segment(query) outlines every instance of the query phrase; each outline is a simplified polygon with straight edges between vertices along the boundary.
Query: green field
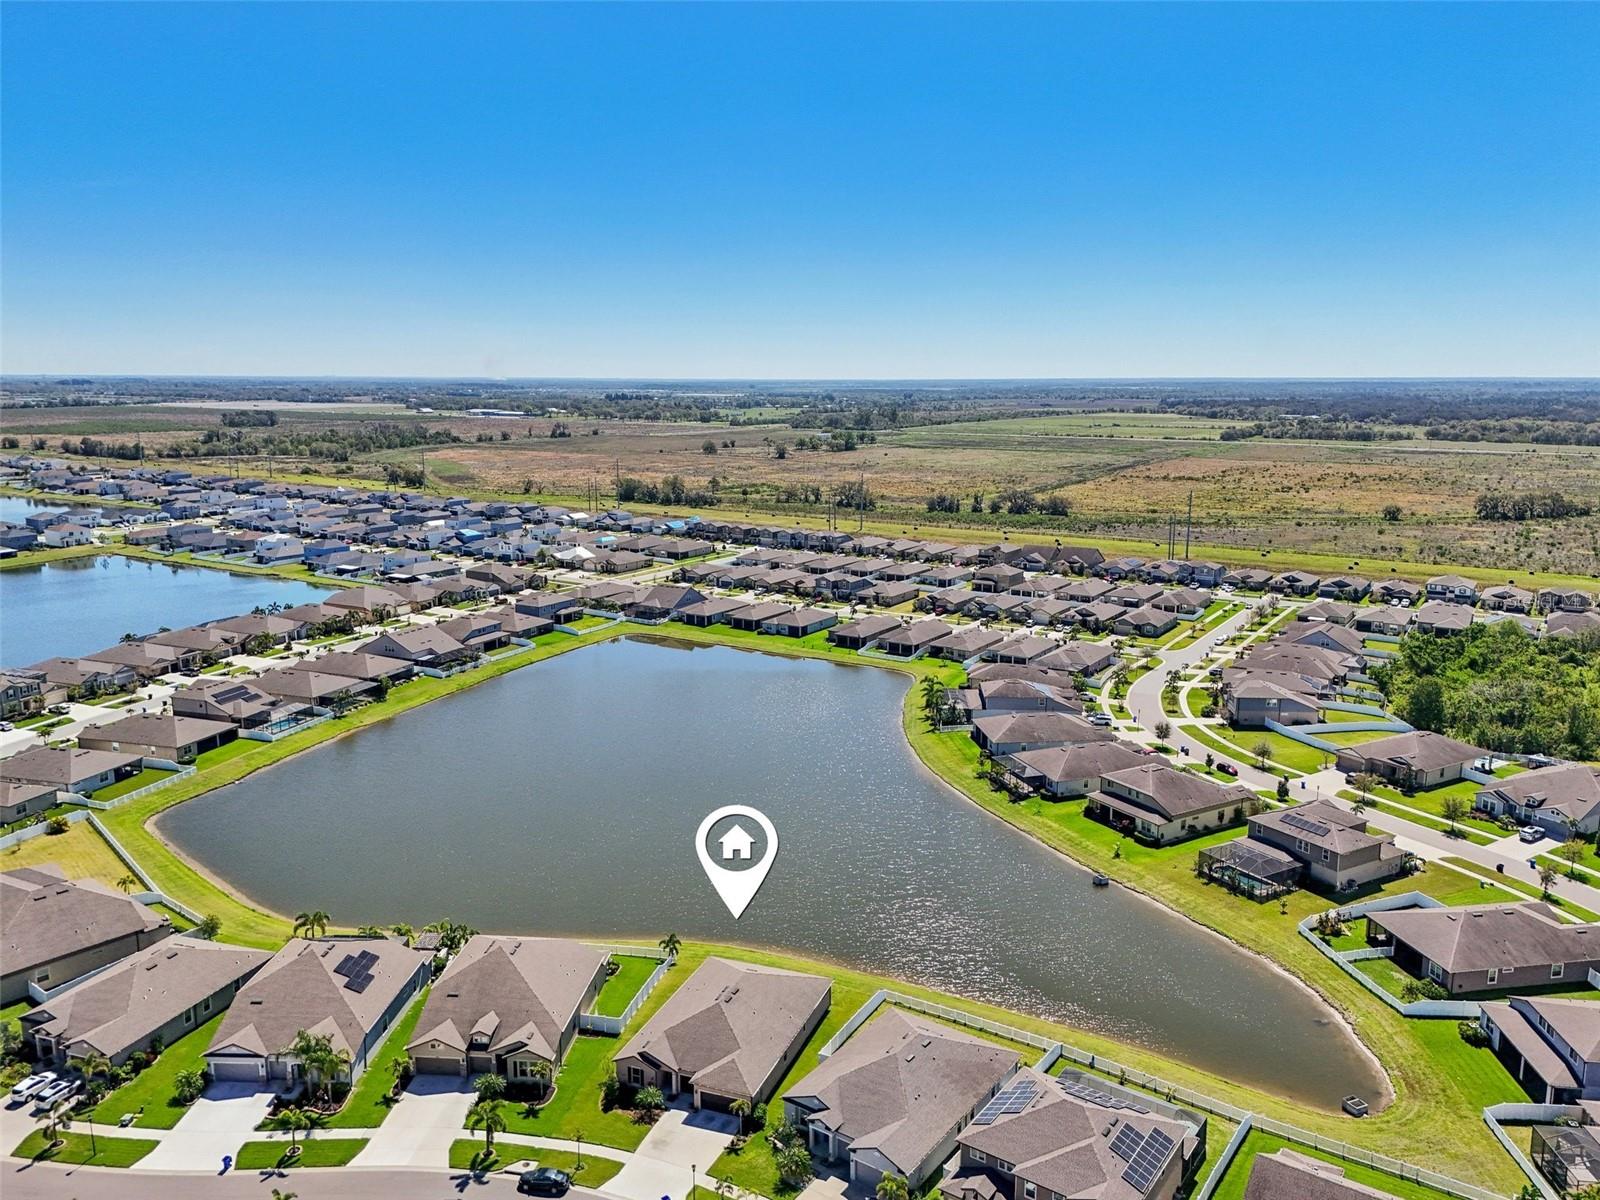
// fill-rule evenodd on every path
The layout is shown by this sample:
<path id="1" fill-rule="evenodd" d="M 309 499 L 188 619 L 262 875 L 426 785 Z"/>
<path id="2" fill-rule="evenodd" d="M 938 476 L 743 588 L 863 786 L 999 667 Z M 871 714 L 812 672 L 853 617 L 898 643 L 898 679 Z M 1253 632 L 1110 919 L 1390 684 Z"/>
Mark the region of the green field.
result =
<path id="1" fill-rule="evenodd" d="M 621 1016 L 636 994 L 659 965 L 659 960 L 635 955 L 616 955 L 613 960 L 618 966 L 618 971 L 606 979 L 595 1001 L 593 1010 L 596 1014 L 606 1016 Z"/>

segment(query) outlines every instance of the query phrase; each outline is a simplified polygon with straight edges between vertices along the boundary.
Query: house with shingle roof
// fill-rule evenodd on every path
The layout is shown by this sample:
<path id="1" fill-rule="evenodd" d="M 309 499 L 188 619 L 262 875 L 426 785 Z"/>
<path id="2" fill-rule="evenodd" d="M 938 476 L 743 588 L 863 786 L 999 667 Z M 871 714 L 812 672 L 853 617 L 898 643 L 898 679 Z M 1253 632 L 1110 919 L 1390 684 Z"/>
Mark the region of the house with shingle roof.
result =
<path id="1" fill-rule="evenodd" d="M 513 1082 L 533 1080 L 536 1061 L 559 1067 L 578 1029 L 578 1018 L 603 986 L 608 955 L 599 949 L 566 939 L 477 935 L 468 940 L 433 986 L 406 1049 L 417 1073 L 467 1075 L 494 1072 Z"/>
<path id="2" fill-rule="evenodd" d="M 1392 1194 L 1345 1178 L 1344 1167 L 1306 1155 L 1284 1146 L 1271 1155 L 1257 1155 L 1252 1162 L 1242 1200 L 1392 1200 Z"/>
<path id="3" fill-rule="evenodd" d="M 182 763 L 191 762 L 201 754 L 238 739 L 238 727 L 229 719 L 215 719 L 171 713 L 132 715 L 103 725 L 85 727 L 77 739 L 81 748 L 135 754 L 143 757 Z"/>
<path id="4" fill-rule="evenodd" d="M 687 1092 L 695 1107 L 726 1111 L 735 1100 L 745 1100 L 755 1109 L 770 1097 L 824 1017 L 831 1002 L 831 981 L 824 977 L 709 957 L 622 1047 L 614 1059 L 618 1079 L 628 1088 L 655 1086 L 669 1097 Z"/>
<path id="5" fill-rule="evenodd" d="M 1241 784 L 1223 785 L 1201 775 L 1179 769 L 1161 758 L 1147 759 L 1146 763 L 1105 774 L 1086 805 L 1085 813 L 1150 844 L 1163 845 L 1218 829 L 1243 816 L 1246 806 L 1257 801 L 1254 792 Z"/>
<path id="6" fill-rule="evenodd" d="M 1352 774 L 1373 773 L 1403 789 L 1423 789 L 1462 779 L 1464 770 L 1488 752 L 1432 731 L 1415 730 L 1343 748 L 1337 754 L 1337 769 Z"/>
<path id="7" fill-rule="evenodd" d="M 1025 1067 L 1010 1079 L 995 1101 L 985 1105 L 957 1136 L 958 1157 L 950 1174 L 938 1184 L 944 1200 L 1149 1200 L 1175 1200 L 1205 1159 L 1205 1118 L 1105 1082 L 1075 1076 L 1053 1077 Z"/>
<path id="8" fill-rule="evenodd" d="M 272 957 L 271 952 L 181 936 L 167 938 L 64 990 L 20 1016 L 23 1032 L 33 1040 L 39 1061 L 63 1064 L 101 1054 L 117 1066 L 135 1052 L 151 1050 L 155 1044 L 169 1045 L 227 1008 L 239 986 Z"/>
<path id="9" fill-rule="evenodd" d="M 1452 996 L 1466 996 L 1491 990 L 1522 989 L 1583 982 L 1589 971 L 1600 967 L 1600 924 L 1565 922 L 1543 901 L 1432 908 L 1410 908 L 1368 913 L 1367 938 L 1370 945 L 1392 947 L 1394 965 L 1417 977 L 1435 981 Z"/>
<path id="10" fill-rule="evenodd" d="M 50 990 L 169 937 L 174 930 L 168 917 L 94 880 L 69 881 L 58 867 L 49 864 L 0 872 L 0 1004 L 8 1005 L 28 996 L 30 982 Z"/>
<path id="11" fill-rule="evenodd" d="M 1600 1100 L 1600 1005 L 1591 1000 L 1515 995 L 1505 1002 L 1487 1002 L 1481 1005 L 1480 1024 L 1497 1055 L 1537 1103 L 1575 1104 L 1582 1100 Z"/>
<path id="12" fill-rule="evenodd" d="M 849 1177 L 857 1185 L 870 1190 L 885 1173 L 900 1175 L 915 1194 L 954 1152 L 958 1130 L 1018 1070 L 1018 1053 L 945 1024 L 889 1007 L 879 1012 L 783 1096 L 785 1119 L 804 1128 L 811 1152 L 828 1163 L 846 1163 Z"/>
<path id="13" fill-rule="evenodd" d="M 430 976 L 433 955 L 388 938 L 328 938 L 291 940 L 240 989 L 205 1053 L 206 1069 L 213 1080 L 273 1084 L 302 1080 L 304 1067 L 288 1052 L 301 1031 L 329 1038 L 334 1050 L 350 1057 L 345 1079 L 352 1082 L 365 1068 L 373 1052 L 413 996 Z"/>
<path id="14" fill-rule="evenodd" d="M 1600 830 L 1600 769 L 1583 763 L 1562 763 L 1520 773 L 1485 784 L 1475 797 L 1474 808 L 1491 816 L 1510 815 L 1521 824 L 1537 826 L 1563 842 L 1573 834 L 1592 835 Z"/>

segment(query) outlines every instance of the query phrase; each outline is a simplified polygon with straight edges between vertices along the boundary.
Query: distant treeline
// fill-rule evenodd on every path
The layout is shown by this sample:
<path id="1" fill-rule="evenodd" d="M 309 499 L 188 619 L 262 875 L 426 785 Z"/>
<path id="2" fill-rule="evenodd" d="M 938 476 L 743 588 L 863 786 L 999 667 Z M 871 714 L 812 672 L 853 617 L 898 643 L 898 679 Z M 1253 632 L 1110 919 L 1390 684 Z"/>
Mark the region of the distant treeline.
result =
<path id="1" fill-rule="evenodd" d="M 1501 492 L 1485 492 L 1476 497 L 1475 508 L 1477 516 L 1482 520 L 1503 521 L 1520 521 L 1532 519 L 1556 519 L 1587 516 L 1592 512 L 1591 506 L 1571 500 L 1556 490 L 1540 490 L 1519 493 Z"/>
<path id="2" fill-rule="evenodd" d="M 1410 439 L 1409 431 L 1382 424 L 1323 419 L 1316 417 L 1281 417 L 1266 421 L 1257 421 L 1247 425 L 1230 426 L 1222 430 L 1219 436 L 1222 441 L 1246 440 L 1250 438 L 1339 440 L 1365 442 Z"/>
<path id="3" fill-rule="evenodd" d="M 463 439 L 448 430 L 381 422 L 334 429 L 289 430 L 267 434 L 246 434 L 241 431 L 205 430 L 200 436 L 153 448 L 134 442 L 111 441 L 88 436 L 60 441 L 61 452 L 89 457 L 131 460 L 146 458 L 197 458 L 270 455 L 303 457 L 343 463 L 354 456 L 387 450 L 454 444 Z M 42 451 L 48 447 L 44 437 L 31 438 L 31 450 Z"/>
<path id="4" fill-rule="evenodd" d="M 969 501 L 971 513 L 1008 514 L 1022 516 L 1036 514 L 1055 516 L 1069 516 L 1072 508 L 1065 497 L 1053 494 L 1040 498 L 1032 489 L 1012 488 L 987 497 L 982 491 L 972 493 L 970 498 L 952 493 L 937 493 L 927 498 L 925 507 L 929 513 L 958 514 L 963 510 L 963 501 Z"/>
<path id="5" fill-rule="evenodd" d="M 1470 442 L 1527 443 L 1562 445 L 1600 445 L 1600 420 L 1538 420 L 1516 419 L 1460 421 L 1429 425 L 1424 434 L 1431 439 Z"/>

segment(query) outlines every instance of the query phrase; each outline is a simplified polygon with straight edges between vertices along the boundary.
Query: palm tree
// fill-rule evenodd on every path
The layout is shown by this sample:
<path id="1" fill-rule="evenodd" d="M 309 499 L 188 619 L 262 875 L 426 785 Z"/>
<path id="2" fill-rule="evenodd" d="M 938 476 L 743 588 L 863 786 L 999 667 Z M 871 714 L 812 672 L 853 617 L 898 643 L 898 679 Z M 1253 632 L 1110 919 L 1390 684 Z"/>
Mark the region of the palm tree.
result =
<path id="1" fill-rule="evenodd" d="M 1358 816 L 1369 806 L 1371 795 L 1381 783 L 1381 779 L 1376 775 L 1370 772 L 1363 772 L 1356 775 L 1353 784 L 1357 792 L 1357 799 L 1352 805 L 1353 810 Z"/>
<path id="2" fill-rule="evenodd" d="M 318 937 L 325 933 L 331 918 L 324 910 L 301 911 L 295 918 L 293 929 L 294 935 L 302 935 L 309 939 Z"/>
<path id="3" fill-rule="evenodd" d="M 901 1176 L 888 1172 L 881 1176 L 877 1184 L 876 1191 L 877 1200 L 909 1200 L 909 1192 L 907 1181 Z"/>
<path id="4" fill-rule="evenodd" d="M 741 1134 L 744 1132 L 745 1122 L 751 1112 L 751 1105 L 749 1101 L 742 1098 L 737 1098 L 729 1106 L 730 1113 L 739 1121 L 738 1128 Z"/>
<path id="5" fill-rule="evenodd" d="M 79 1065 L 88 1085 L 92 1088 L 98 1079 L 108 1080 L 113 1067 L 111 1061 L 104 1055 L 97 1052 L 86 1056 L 81 1060 Z"/>
<path id="6" fill-rule="evenodd" d="M 123 875 L 116 881 L 116 886 L 126 894 L 137 888 L 143 886 L 138 877 L 130 872 Z"/>
<path id="7" fill-rule="evenodd" d="M 415 938 L 415 929 L 411 924 L 398 923 L 390 926 L 390 933 L 402 939 L 409 947 Z"/>
<path id="8" fill-rule="evenodd" d="M 506 1131 L 507 1126 L 506 1119 L 496 1101 L 478 1101 L 469 1111 L 467 1118 L 467 1128 L 471 1131 L 483 1131 L 485 1135 L 485 1153 L 492 1153 L 494 1134 Z"/>
<path id="9" fill-rule="evenodd" d="M 314 1123 L 312 1117 L 302 1107 L 288 1107 L 279 1115 L 279 1123 L 282 1129 L 290 1133 L 291 1141 L 291 1153 L 298 1152 L 297 1134 L 311 1130 Z"/>
<path id="10" fill-rule="evenodd" d="M 528 1064 L 526 1077 L 537 1085 L 542 1097 L 548 1090 L 553 1078 L 553 1068 L 549 1062 L 540 1059 L 536 1059 Z"/>
<path id="11" fill-rule="evenodd" d="M 945 702 L 945 686 L 937 677 L 929 676 L 923 680 L 920 691 L 923 711 L 930 723 L 937 724 Z"/>
<path id="12" fill-rule="evenodd" d="M 675 959 L 680 951 L 682 943 L 680 937 L 673 931 L 661 938 L 658 943 L 661 950 L 666 954 L 669 959 Z"/>

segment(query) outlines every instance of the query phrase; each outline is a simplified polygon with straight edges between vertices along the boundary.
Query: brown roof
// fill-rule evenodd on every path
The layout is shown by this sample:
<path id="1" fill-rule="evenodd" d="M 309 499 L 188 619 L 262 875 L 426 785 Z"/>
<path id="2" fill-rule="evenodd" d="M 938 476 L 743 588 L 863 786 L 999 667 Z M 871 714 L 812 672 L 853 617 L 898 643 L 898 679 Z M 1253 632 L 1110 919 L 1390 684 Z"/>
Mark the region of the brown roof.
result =
<path id="1" fill-rule="evenodd" d="M 5 974 L 27 971 L 78 952 L 135 933 L 152 932 L 171 926 L 167 917 L 93 880 L 68 881 L 58 867 L 47 865 L 0 872 L 0 944 L 4 950 L 3 961 Z"/>
<path id="2" fill-rule="evenodd" d="M 1243 1200 L 1392 1200 L 1391 1194 L 1345 1179 L 1343 1167 L 1303 1155 L 1287 1148 L 1281 1148 L 1273 1155 L 1258 1155 L 1252 1162 Z"/>
<path id="3" fill-rule="evenodd" d="M 809 1016 L 831 993 L 831 982 L 827 978 L 711 957 L 700 966 L 616 1055 L 617 1059 L 645 1056 L 691 1078 L 696 1088 L 727 1096 L 753 1098 L 803 1032 Z"/>
<path id="4" fill-rule="evenodd" d="M 165 1025 L 219 991 L 251 974 L 272 957 L 272 953 L 179 936 L 168 938 L 119 962 L 114 966 L 25 1013 L 24 1024 L 31 1031 L 53 1037 L 70 1054 L 82 1056 L 94 1051 L 113 1058 L 144 1043 Z"/>
<path id="5" fill-rule="evenodd" d="M 100 726 L 86 727 L 80 734 L 80 741 L 109 742 L 177 749 L 234 729 L 233 722 L 168 714 L 141 714 L 126 717 Z"/>
<path id="6" fill-rule="evenodd" d="M 971 1111 L 1014 1071 L 1019 1061 L 1016 1052 L 937 1022 L 891 1008 L 880 1012 L 785 1094 L 785 1100 L 800 1100 L 810 1119 L 849 1138 L 854 1149 L 875 1149 L 909 1177 Z"/>
<path id="7" fill-rule="evenodd" d="M 1221 806 L 1255 799 L 1254 792 L 1242 785 L 1222 785 L 1200 775 L 1173 767 L 1163 759 L 1107 774 L 1103 779 L 1138 791 L 1148 798 L 1155 810 L 1169 819 L 1176 819 L 1192 813 L 1208 811 Z"/>
<path id="8" fill-rule="evenodd" d="M 1369 922 L 1377 924 L 1449 973 L 1486 971 L 1491 968 L 1512 969 L 1600 959 L 1600 925 L 1563 923 L 1548 905 L 1539 902 L 1405 909 L 1369 914 Z"/>
<path id="9" fill-rule="evenodd" d="M 64 789 L 79 781 L 109 770 L 139 763 L 143 760 L 141 755 L 104 750 L 34 746 L 0 761 L 0 779 L 23 782 L 44 783 Z"/>
<path id="10" fill-rule="evenodd" d="M 1368 742 L 1349 748 L 1349 752 L 1365 759 L 1406 765 L 1418 771 L 1428 771 L 1471 762 L 1486 755 L 1487 751 L 1430 731 L 1416 730 Z"/>
<path id="11" fill-rule="evenodd" d="M 279 951 L 237 995 L 210 1044 L 207 1054 L 228 1053 L 267 1057 L 281 1053 L 291 1045 L 300 1031 L 330 1036 L 334 1048 L 354 1055 L 385 1011 L 432 955 L 385 938 L 327 938 L 310 940 L 294 939 Z M 351 989 L 352 978 L 335 970 L 348 957 L 366 950 L 377 957 L 369 969 L 373 981 L 359 992 Z"/>
<path id="12" fill-rule="evenodd" d="M 421 1013 L 408 1051 L 434 1041 L 465 1054 L 475 1033 L 483 1035 L 487 1052 L 501 1055 L 527 1049 L 550 1063 L 558 1060 L 563 1039 L 608 957 L 605 952 L 574 941 L 546 938 L 499 937 L 479 934 L 470 939 L 437 980 Z"/>

